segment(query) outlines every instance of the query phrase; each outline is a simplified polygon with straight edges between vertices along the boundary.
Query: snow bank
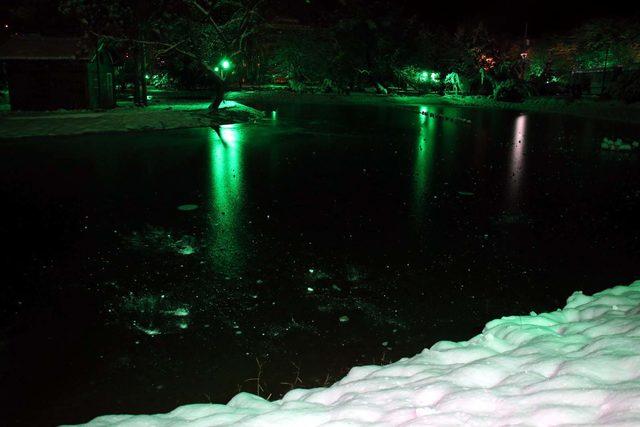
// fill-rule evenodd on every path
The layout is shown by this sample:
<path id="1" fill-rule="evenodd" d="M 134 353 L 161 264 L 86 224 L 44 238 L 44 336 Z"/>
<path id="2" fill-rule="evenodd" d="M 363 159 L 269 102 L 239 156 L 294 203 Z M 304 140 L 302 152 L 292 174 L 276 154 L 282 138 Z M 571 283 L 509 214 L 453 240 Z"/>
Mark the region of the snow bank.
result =
<path id="1" fill-rule="evenodd" d="M 77 111 L 68 111 L 64 110 L 44 112 L 12 112 L 0 114 L 0 139 L 45 136 L 56 136 L 108 132 L 119 132 L 206 127 L 257 120 L 264 117 L 264 113 L 234 101 L 225 101 L 215 113 L 209 113 L 207 108 L 210 103 L 194 102 L 157 103 L 144 108 L 120 106 L 114 110 L 98 111 L 83 110 Z"/>
<path id="2" fill-rule="evenodd" d="M 570 297 L 564 309 L 549 313 L 505 317 L 488 323 L 481 334 L 466 342 L 441 342 L 415 356 L 384 366 L 366 366 L 353 368 L 345 378 L 328 388 L 291 390 L 281 401 L 271 402 L 247 393 L 239 393 L 227 405 L 199 404 L 182 406 L 167 414 L 151 415 L 114 415 L 95 418 L 88 426 L 292 426 L 337 426 L 496 425 L 601 425 L 640 426 L 640 280 L 629 286 L 620 286 L 589 296 L 576 292 Z"/>

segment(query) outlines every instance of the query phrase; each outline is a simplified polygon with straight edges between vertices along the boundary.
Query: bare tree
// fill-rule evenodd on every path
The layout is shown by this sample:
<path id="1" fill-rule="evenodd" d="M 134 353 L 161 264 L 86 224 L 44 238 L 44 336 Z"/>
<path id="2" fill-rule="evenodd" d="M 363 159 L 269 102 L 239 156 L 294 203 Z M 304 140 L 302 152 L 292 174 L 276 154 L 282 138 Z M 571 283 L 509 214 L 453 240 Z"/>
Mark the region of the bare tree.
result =
<path id="1" fill-rule="evenodd" d="M 137 81 L 144 80 L 146 55 L 150 54 L 168 57 L 180 55 L 195 61 L 211 74 L 213 83 L 214 95 L 209 109 L 215 112 L 224 98 L 225 80 L 222 73 L 215 70 L 222 57 L 231 61 L 241 57 L 247 46 L 247 42 L 257 29 L 261 21 L 258 10 L 262 0 L 64 0 L 61 5 L 62 11 L 77 18 L 85 26 L 86 31 L 99 38 L 132 47 L 135 55 Z M 139 95 L 144 97 L 146 103 L 146 95 L 143 89 Z"/>

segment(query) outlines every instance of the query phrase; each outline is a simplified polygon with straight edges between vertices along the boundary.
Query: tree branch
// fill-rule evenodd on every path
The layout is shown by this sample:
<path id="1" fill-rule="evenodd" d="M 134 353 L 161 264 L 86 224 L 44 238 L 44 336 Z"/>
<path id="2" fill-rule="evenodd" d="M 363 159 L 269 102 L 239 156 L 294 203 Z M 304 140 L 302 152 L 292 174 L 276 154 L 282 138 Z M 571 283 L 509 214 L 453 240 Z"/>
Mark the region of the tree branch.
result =
<path id="1" fill-rule="evenodd" d="M 185 41 L 184 39 L 180 41 L 172 44 L 164 42 L 136 39 L 119 37 L 103 34 L 96 33 L 92 31 L 90 32 L 95 36 L 101 38 L 115 41 L 120 42 L 135 43 L 147 45 L 163 46 L 167 48 L 159 52 L 159 53 L 163 54 L 173 50 L 187 56 L 202 62 L 200 58 L 196 55 L 191 52 L 186 51 L 177 47 L 179 45 Z"/>
<path id="2" fill-rule="evenodd" d="M 214 28 L 216 32 L 226 46 L 229 46 L 229 43 L 223 32 L 220 28 L 216 21 L 210 13 L 202 6 L 195 0 L 182 0 L 191 5 L 197 9 L 207 18 Z"/>

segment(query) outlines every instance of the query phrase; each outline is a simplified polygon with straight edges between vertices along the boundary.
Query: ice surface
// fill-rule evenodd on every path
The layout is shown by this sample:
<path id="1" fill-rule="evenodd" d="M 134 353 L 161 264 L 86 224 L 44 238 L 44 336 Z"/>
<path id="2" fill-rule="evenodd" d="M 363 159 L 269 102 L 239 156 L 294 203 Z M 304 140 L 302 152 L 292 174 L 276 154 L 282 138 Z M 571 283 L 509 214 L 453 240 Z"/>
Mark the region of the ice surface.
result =
<path id="1" fill-rule="evenodd" d="M 590 296 L 576 291 L 568 300 L 564 309 L 548 313 L 505 317 L 489 322 L 481 334 L 465 342 L 439 342 L 415 356 L 384 366 L 354 367 L 347 376 L 329 388 L 293 389 L 280 401 L 271 402 L 247 393 L 239 393 L 227 404 L 198 404 L 182 406 L 167 414 L 149 415 L 113 415 L 98 417 L 87 426 L 274 426 L 283 427 L 326 426 L 374 426 L 471 425 L 475 426 L 536 425 L 597 425 L 640 426 L 640 280 L 628 286 L 618 286 Z"/>
<path id="2" fill-rule="evenodd" d="M 198 205 L 194 204 L 184 204 L 178 206 L 177 209 L 181 211 L 192 211 L 198 209 Z"/>

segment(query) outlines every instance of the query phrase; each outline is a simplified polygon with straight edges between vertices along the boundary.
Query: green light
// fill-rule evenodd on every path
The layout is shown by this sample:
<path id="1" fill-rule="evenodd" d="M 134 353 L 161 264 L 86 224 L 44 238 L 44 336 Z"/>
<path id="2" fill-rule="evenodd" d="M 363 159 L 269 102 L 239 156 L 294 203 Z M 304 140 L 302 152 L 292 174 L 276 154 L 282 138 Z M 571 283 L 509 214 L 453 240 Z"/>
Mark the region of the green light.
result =
<path id="1" fill-rule="evenodd" d="M 417 73 L 416 72 L 415 79 L 417 82 L 424 83 L 430 82 L 439 83 L 440 81 L 440 74 L 441 73 L 432 71 L 425 70 Z"/>
<path id="2" fill-rule="evenodd" d="M 426 70 L 418 73 L 416 78 L 420 82 L 425 83 L 429 81 L 437 83 L 439 83 L 440 79 L 440 73 L 431 71 L 426 71 Z"/>
<path id="3" fill-rule="evenodd" d="M 420 114 L 419 119 L 416 149 L 414 167 L 414 175 L 415 181 L 413 191 L 412 213 L 421 228 L 423 224 L 425 216 L 431 208 L 430 195 L 432 184 L 435 147 L 437 131 L 436 127 L 440 124 L 435 120 L 428 120 L 426 115 Z M 429 112 L 426 106 L 420 106 L 420 112 L 428 113 Z"/>
<path id="4" fill-rule="evenodd" d="M 214 69 L 215 72 L 219 72 L 220 68 L 219 70 L 219 67 L 216 66 Z"/>
<path id="5" fill-rule="evenodd" d="M 419 119 L 420 117 L 420 122 L 421 124 L 425 123 L 427 118 L 428 110 L 426 106 L 421 106 L 419 112 L 420 110 Z"/>
<path id="6" fill-rule="evenodd" d="M 149 79 L 151 77 L 147 74 L 145 74 L 145 79 Z"/>
<path id="7" fill-rule="evenodd" d="M 220 131 L 220 135 L 224 144 L 225 144 L 233 148 L 235 148 L 239 138 L 239 132 L 234 125 L 222 125 Z"/>
<path id="8" fill-rule="evenodd" d="M 211 224 L 209 239 L 209 255 L 215 269 L 221 272 L 230 272 L 237 268 L 241 262 L 244 251 L 244 242 L 242 235 L 245 224 L 244 217 L 244 175 L 242 157 L 242 127 L 235 125 L 224 125 L 219 128 L 221 140 L 215 132 L 211 129 L 209 138 L 210 152 L 210 196 Z"/>
<path id="9" fill-rule="evenodd" d="M 227 59 L 223 59 L 221 63 L 222 68 L 225 70 L 229 69 L 231 66 L 231 62 Z"/>

